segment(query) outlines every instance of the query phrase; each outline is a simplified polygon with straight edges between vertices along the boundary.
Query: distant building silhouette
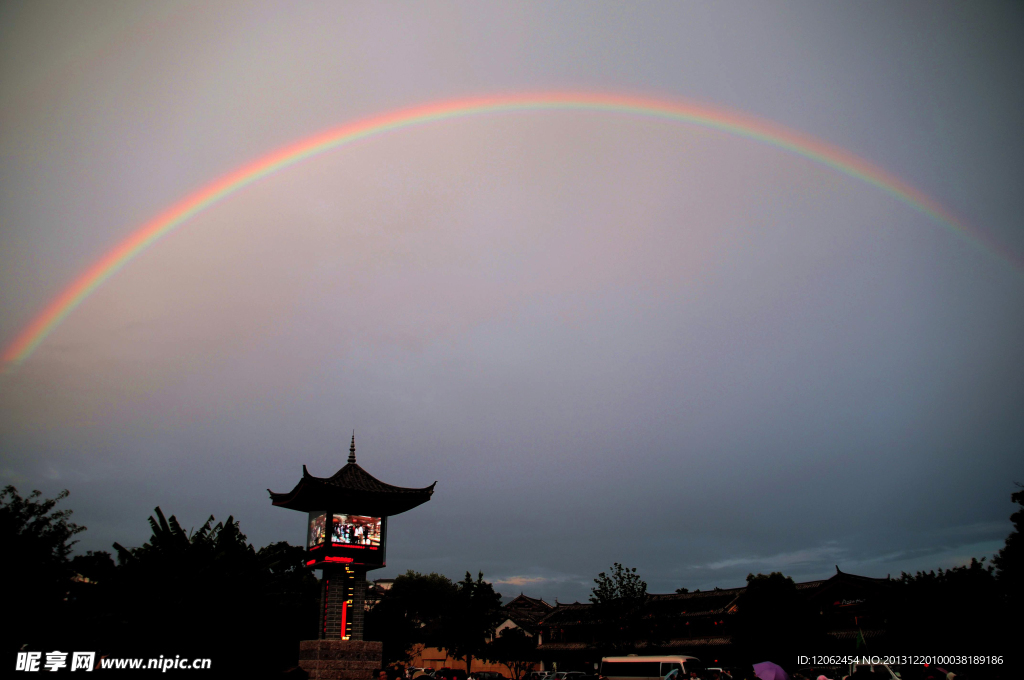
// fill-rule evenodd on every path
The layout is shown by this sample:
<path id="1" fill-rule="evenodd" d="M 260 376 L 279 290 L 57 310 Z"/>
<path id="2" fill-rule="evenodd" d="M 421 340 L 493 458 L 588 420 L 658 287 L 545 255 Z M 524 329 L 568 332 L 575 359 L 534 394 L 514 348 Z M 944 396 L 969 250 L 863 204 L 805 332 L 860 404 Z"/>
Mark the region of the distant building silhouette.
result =
<path id="1" fill-rule="evenodd" d="M 746 588 L 716 589 L 710 591 L 651 595 L 651 609 L 665 643 L 656 647 L 660 652 L 692 655 L 711 665 L 729 665 L 736 655 L 730 629 L 739 598 Z M 878 579 L 844 573 L 837 568 L 835 575 L 828 579 L 795 584 L 797 592 L 805 596 L 823 619 L 824 628 L 839 647 L 854 651 L 858 634 L 862 632 L 866 642 L 885 634 L 885 612 L 890 602 L 893 582 L 888 579 Z M 559 670 L 581 670 L 592 672 L 601 655 L 595 643 L 598 624 L 593 615 L 593 605 L 575 602 L 571 604 L 559 603 L 536 624 L 539 635 L 539 650 L 544 669 L 550 669 L 555 661 Z M 637 653 L 655 653 L 642 641 L 637 647 Z"/>

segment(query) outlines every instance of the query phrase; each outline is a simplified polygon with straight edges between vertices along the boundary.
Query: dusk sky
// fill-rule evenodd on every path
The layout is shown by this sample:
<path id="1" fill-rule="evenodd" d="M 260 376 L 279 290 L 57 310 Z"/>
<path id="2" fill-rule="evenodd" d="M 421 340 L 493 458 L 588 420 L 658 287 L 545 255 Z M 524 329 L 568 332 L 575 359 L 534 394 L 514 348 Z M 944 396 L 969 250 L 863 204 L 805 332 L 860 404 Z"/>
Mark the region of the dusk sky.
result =
<path id="1" fill-rule="evenodd" d="M 710 127 L 626 112 L 526 109 L 434 121 L 370 136 L 275 171 L 203 209 L 124 264 L 71 311 L 22 362 L 8 362 L 0 379 L 0 483 L 50 496 L 67 487 L 83 551 L 142 544 L 155 505 L 190 527 L 233 514 L 254 545 L 305 539 L 305 516 L 271 506 L 266 490 L 289 491 L 302 471 L 327 477 L 344 465 L 353 428 L 359 464 L 384 482 L 419 488 L 438 480 L 432 501 L 388 522 L 388 566 L 369 578 L 435 570 L 455 578 L 481 569 L 501 593 L 585 601 L 596 575 L 616 562 L 636 567 L 653 592 L 742 585 L 748 573 L 779 571 L 805 581 L 842 570 L 873 577 L 955 565 L 996 552 L 1011 529 L 1009 496 L 1024 479 L 1024 10 L 1020 3 L 872 2 L 461 3 L 33 2 L 0 3 L 0 351 L 78 277 L 147 221 L 213 181 L 275 150 L 331 128 L 412 107 L 470 97 L 570 91 L 713 107 L 783 127 L 856 156 L 920 191 L 959 221 L 949 225 L 869 182 L 778 146 Z"/>

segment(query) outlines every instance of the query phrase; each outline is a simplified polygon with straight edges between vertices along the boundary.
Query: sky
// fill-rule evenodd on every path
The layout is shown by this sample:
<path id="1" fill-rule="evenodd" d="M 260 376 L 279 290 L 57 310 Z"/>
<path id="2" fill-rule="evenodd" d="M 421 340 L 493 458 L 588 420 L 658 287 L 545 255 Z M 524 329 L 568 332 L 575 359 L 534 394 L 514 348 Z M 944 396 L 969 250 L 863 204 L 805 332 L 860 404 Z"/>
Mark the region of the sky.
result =
<path id="1" fill-rule="evenodd" d="M 436 571 L 455 578 L 480 570 L 503 593 L 585 602 L 596 575 L 617 562 L 636 568 L 652 592 L 742 585 L 748 573 L 778 571 L 805 581 L 844 571 L 876 577 L 955 565 L 996 552 L 1011 529 L 1009 496 L 1024 479 L 1024 171 L 1024 89 L 1024 7 L 1008 3 L 601 3 L 131 3 L 0 3 L 0 343 L 4 348 L 79 275 L 148 220 L 209 183 L 283 146 L 338 126 L 414 106 L 467 97 L 570 90 L 700 104 L 771 122 L 859 157 L 926 194 L 973 230 L 965 235 L 867 182 L 774 146 L 708 127 L 632 114 L 577 110 L 500 112 L 411 126 L 349 143 L 271 174 L 197 213 L 120 268 L 71 312 L 24 361 L 0 374 L 0 482 L 51 496 L 67 488 L 83 551 L 144 543 L 155 506 L 189 526 L 232 515 L 255 546 L 305 539 L 305 516 L 271 506 L 266 490 L 289 491 L 302 471 L 329 477 L 344 464 L 354 428 L 359 463 L 375 477 L 400 486 L 438 485 L 430 503 L 388 521 L 388 566 L 370 577 Z"/>

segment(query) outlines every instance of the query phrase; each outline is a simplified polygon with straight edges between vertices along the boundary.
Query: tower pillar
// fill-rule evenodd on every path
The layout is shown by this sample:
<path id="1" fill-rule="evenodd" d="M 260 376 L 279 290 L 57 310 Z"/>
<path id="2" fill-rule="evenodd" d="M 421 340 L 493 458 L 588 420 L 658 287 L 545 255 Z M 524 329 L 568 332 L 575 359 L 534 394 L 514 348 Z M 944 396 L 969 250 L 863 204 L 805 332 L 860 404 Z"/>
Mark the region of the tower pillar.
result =
<path id="1" fill-rule="evenodd" d="M 364 640 L 365 602 L 367 588 L 366 569 L 355 566 L 332 566 L 324 568 L 320 588 L 320 617 L 321 623 L 318 637 L 322 640 Z"/>

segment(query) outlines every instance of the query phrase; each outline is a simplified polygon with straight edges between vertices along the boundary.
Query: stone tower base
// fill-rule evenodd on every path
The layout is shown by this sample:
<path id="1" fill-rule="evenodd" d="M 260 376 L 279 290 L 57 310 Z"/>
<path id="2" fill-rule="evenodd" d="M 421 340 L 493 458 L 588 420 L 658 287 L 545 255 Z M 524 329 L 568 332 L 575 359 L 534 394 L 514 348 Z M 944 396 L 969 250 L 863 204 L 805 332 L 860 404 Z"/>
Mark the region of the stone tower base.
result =
<path id="1" fill-rule="evenodd" d="M 380 669 L 382 662 L 382 643 L 378 641 L 346 640 L 314 640 L 300 641 L 299 666 L 308 673 L 310 680 L 376 680 L 373 676 L 374 670 Z"/>

